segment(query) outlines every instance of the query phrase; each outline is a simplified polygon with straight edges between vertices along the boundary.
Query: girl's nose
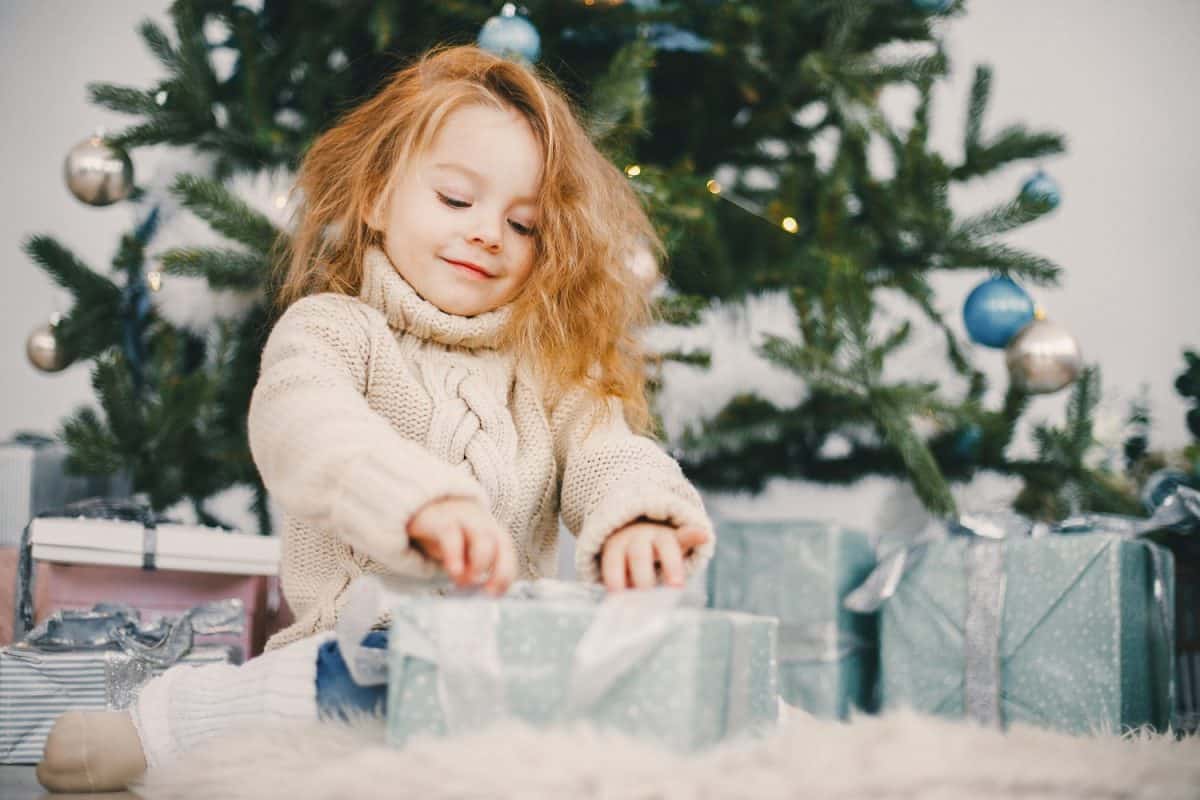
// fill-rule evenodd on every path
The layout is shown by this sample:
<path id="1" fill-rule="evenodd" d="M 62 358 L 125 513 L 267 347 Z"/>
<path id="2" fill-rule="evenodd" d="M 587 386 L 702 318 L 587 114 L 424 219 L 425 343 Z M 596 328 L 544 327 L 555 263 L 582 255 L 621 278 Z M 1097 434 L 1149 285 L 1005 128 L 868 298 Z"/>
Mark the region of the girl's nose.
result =
<path id="1" fill-rule="evenodd" d="M 473 222 L 471 241 L 489 251 L 494 252 L 499 250 L 501 242 L 502 221 L 493 220 L 491 215 L 479 214 Z"/>

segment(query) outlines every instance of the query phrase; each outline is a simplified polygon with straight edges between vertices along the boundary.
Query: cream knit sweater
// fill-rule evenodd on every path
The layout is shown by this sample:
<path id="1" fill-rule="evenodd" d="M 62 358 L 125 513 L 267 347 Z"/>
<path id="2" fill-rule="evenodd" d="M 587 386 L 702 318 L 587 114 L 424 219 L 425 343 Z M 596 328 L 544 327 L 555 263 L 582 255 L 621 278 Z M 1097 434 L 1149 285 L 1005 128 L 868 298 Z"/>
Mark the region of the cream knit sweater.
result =
<path id="1" fill-rule="evenodd" d="M 410 518 L 429 501 L 452 496 L 476 498 L 510 531 L 522 580 L 554 575 L 559 517 L 577 538 L 576 567 L 580 580 L 598 580 L 596 558 L 607 535 L 639 517 L 713 530 L 701 499 L 677 465 L 652 439 L 632 434 L 615 399 L 609 421 L 589 430 L 599 408 L 578 388 L 549 410 L 527 369 L 491 346 L 511 311 L 507 306 L 469 318 L 447 314 L 419 296 L 378 249 L 365 259 L 363 285 L 358 298 L 333 293 L 310 296 L 293 304 L 277 322 L 266 345 L 248 416 L 250 448 L 265 485 L 284 511 L 281 576 L 283 591 L 297 622 L 272 638 L 266 647 L 274 648 L 333 627 L 346 587 L 361 573 L 385 571 L 377 559 L 400 564 L 403 574 L 432 577 L 439 568 L 408 545 L 406 530 Z M 712 540 L 689 559 L 689 573 L 710 558 Z"/>

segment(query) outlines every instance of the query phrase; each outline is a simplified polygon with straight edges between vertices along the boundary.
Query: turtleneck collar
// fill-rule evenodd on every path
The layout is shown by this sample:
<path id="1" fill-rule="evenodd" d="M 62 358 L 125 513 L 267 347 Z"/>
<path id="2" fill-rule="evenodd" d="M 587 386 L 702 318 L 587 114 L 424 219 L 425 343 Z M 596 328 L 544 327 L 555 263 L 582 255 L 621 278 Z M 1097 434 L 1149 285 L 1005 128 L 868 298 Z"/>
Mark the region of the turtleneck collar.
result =
<path id="1" fill-rule="evenodd" d="M 383 313 L 393 329 L 409 333 L 419 338 L 438 342 L 447 345 L 469 348 L 495 348 L 500 332 L 509 319 L 511 309 L 508 305 L 471 317 L 467 317 L 446 313 L 420 296 L 395 268 L 382 250 L 372 247 L 365 255 L 360 299 Z"/>

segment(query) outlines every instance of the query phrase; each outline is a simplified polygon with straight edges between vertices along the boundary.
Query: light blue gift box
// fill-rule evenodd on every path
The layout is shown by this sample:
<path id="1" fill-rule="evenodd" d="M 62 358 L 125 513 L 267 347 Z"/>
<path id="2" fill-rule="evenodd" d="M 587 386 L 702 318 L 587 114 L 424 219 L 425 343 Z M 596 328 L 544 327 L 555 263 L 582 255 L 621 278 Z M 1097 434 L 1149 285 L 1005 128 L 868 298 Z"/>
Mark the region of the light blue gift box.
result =
<path id="1" fill-rule="evenodd" d="M 680 592 L 667 590 L 621 593 L 604 598 L 587 587 L 552 581 L 517 584 L 506 598 L 388 595 L 382 605 L 390 609 L 391 625 L 386 663 L 389 742 L 397 746 L 420 734 L 445 735 L 474 730 L 509 717 L 541 726 L 585 721 L 603 728 L 654 740 L 678 751 L 698 750 L 734 736 L 754 735 L 772 727 L 779 713 L 775 655 L 777 621 L 744 614 L 678 607 Z M 360 641 L 361 629 L 345 633 L 345 641 Z M 356 651 L 363 659 L 375 657 L 361 648 Z M 359 618 L 373 616 L 370 603 Z"/>
<path id="2" fill-rule="evenodd" d="M 1170 553 L 1147 543 L 1104 532 L 991 541 L 972 537 L 956 537 L 929 543 L 913 551 L 912 563 L 881 610 L 881 697 L 884 710 L 903 707 L 951 717 L 967 716 L 985 723 L 1027 723 L 1077 734 L 1126 730 L 1147 724 L 1164 731 L 1171 719 L 1173 647 L 1172 636 L 1173 585 Z"/>
<path id="3" fill-rule="evenodd" d="M 866 578 L 876 564 L 873 548 L 864 534 L 814 519 L 760 522 L 719 522 L 715 556 L 709 565 L 708 589 L 710 606 L 779 618 L 779 683 L 783 701 L 825 718 L 845 718 L 852 708 L 871 710 L 876 669 L 875 620 L 871 615 L 855 614 L 841 607 L 844 596 Z"/>

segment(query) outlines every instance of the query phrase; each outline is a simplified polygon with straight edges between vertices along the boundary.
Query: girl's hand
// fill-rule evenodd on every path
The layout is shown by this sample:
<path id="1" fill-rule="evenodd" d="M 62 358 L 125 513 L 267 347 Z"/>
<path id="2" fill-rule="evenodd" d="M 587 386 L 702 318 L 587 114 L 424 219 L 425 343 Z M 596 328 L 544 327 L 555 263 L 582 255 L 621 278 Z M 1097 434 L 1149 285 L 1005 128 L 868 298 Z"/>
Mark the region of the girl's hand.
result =
<path id="1" fill-rule="evenodd" d="M 646 521 L 636 521 L 613 533 L 606 539 L 601 552 L 601 575 L 608 591 L 618 591 L 628 588 L 652 588 L 657 584 L 656 567 L 660 570 L 665 585 L 678 588 L 683 586 L 685 577 L 683 562 L 695 548 L 707 543 L 711 534 L 699 528 L 677 528 L 668 524 Z"/>
<path id="2" fill-rule="evenodd" d="M 413 516 L 408 525 L 408 535 L 411 543 L 426 556 L 439 562 L 459 587 L 486 581 L 485 590 L 494 595 L 503 594 L 515 578 L 516 562 L 512 541 L 508 533 L 489 511 L 473 499 L 451 497 L 433 501 L 425 505 Z"/>

